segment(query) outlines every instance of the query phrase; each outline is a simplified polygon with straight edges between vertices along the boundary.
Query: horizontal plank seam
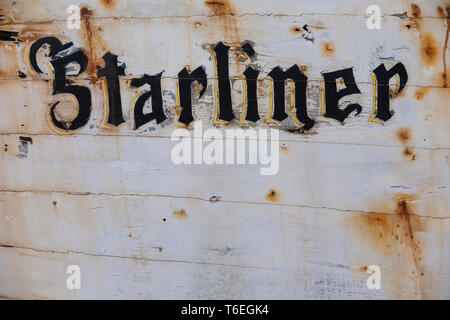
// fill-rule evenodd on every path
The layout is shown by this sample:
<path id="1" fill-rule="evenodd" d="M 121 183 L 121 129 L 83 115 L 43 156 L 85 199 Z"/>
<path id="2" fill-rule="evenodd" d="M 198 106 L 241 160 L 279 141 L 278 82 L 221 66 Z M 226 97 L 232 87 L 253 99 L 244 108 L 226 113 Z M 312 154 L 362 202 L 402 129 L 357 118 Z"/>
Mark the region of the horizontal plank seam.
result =
<path id="1" fill-rule="evenodd" d="M 293 207 L 298 208 L 323 209 L 344 212 L 371 214 L 398 215 L 394 212 L 388 212 L 368 211 L 352 209 L 343 209 L 332 207 L 306 205 L 296 204 L 280 203 L 258 202 L 248 201 L 228 200 L 218 199 L 214 200 L 191 196 L 181 196 L 158 194 L 125 193 L 89 192 L 58 191 L 54 190 L 49 191 L 41 190 L 30 190 L 32 189 L 24 190 L 0 189 L 0 193 L 28 193 L 51 194 L 82 195 L 80 196 L 98 196 L 121 197 L 156 197 L 182 199 L 189 199 L 213 203 L 219 202 L 237 204 L 244 204 L 268 206 Z M 450 217 L 428 216 L 419 215 L 414 213 L 410 213 L 411 216 L 415 216 L 421 218 L 437 219 L 440 220 L 450 219 Z"/>
<path id="2" fill-rule="evenodd" d="M 132 260 L 153 262 L 174 263 L 196 264 L 201 265 L 207 265 L 239 268 L 250 269 L 270 270 L 277 271 L 288 271 L 288 269 L 283 269 L 266 267 L 256 266 L 217 263 L 196 261 L 183 260 L 163 259 L 158 259 L 143 257 L 138 257 L 118 255 L 104 254 L 100 254 L 80 251 L 72 250 L 61 251 L 55 250 L 40 249 L 29 247 L 20 246 L 4 244 L 0 244 L 0 248 L 16 249 L 29 250 L 37 252 L 49 253 L 56 254 L 70 254 L 70 253 L 96 257 L 114 258 Z"/>
<path id="3" fill-rule="evenodd" d="M 150 136 L 144 135 L 116 134 L 99 134 L 95 133 L 91 134 L 87 133 L 76 133 L 69 135 L 64 135 L 56 133 L 28 133 L 24 132 L 18 133 L 4 133 L 0 132 L 0 136 L 33 136 L 52 137 L 71 138 L 75 138 L 83 136 L 94 137 L 121 137 L 144 138 L 171 139 L 171 136 L 160 136 L 154 135 Z M 304 143 L 319 144 L 342 145 L 357 146 L 378 147 L 382 147 L 399 149 L 403 149 L 405 147 L 402 145 L 393 145 L 371 144 L 344 142 L 311 141 L 295 140 L 282 139 L 278 139 L 279 142 L 288 143 Z M 411 145 L 408 145 L 410 148 L 418 150 L 435 151 L 446 150 L 450 150 L 450 147 L 423 147 Z M 253 139 L 247 139 L 233 138 L 238 141 L 245 140 L 255 140 Z M 298 136 L 302 136 L 302 134 L 292 133 L 294 135 Z M 226 137 L 222 139 L 218 138 L 215 140 L 226 140 Z M 316 123 L 322 123 L 319 119 Z M 256 127 L 256 129 L 263 128 L 265 127 Z M 280 131 L 287 132 L 280 128 Z M 267 138 L 268 142 L 272 139 Z M 303 135 L 308 137 L 308 134 Z M 210 140 L 204 139 L 208 141 Z M 234 128 L 237 129 L 238 127 Z"/>
<path id="4" fill-rule="evenodd" d="M 310 16 L 344 16 L 367 19 L 370 15 L 364 14 L 338 13 L 319 13 L 321 12 L 313 13 L 288 14 L 258 13 L 246 12 L 248 13 L 234 14 L 227 14 L 187 15 L 172 15 L 174 16 L 165 15 L 140 17 L 132 16 L 89 16 L 89 20 L 139 20 L 162 19 L 187 19 L 210 18 L 226 16 L 234 18 L 248 17 L 250 16 L 267 18 L 268 17 L 279 18 L 277 17 L 290 18 L 298 18 Z M 58 19 L 41 19 L 34 20 L 26 19 L 22 21 L 16 21 L 1 23 L 0 26 L 37 24 L 44 24 L 56 22 L 66 22 L 68 19 Z M 397 13 L 395 14 L 382 14 L 381 17 L 386 18 L 386 17 L 404 19 L 413 19 L 412 17 L 406 16 Z M 433 19 L 444 20 L 447 19 L 439 16 L 421 16 L 420 19 Z"/>

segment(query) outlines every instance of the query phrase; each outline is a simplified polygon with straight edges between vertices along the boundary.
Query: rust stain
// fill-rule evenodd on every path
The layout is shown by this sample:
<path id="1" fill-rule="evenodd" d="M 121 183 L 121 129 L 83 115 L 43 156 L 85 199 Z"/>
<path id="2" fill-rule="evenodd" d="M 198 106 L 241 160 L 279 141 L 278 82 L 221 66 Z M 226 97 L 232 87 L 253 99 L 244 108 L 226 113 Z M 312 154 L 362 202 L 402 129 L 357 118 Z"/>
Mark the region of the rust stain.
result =
<path id="1" fill-rule="evenodd" d="M 402 128 L 397 129 L 396 134 L 397 138 L 404 147 L 403 151 L 403 155 L 407 158 L 414 161 L 417 157 L 412 148 L 409 146 L 407 144 L 411 138 L 411 131 L 409 128 L 405 127 L 400 127 Z"/>
<path id="2" fill-rule="evenodd" d="M 276 190 L 272 189 L 270 189 L 268 193 L 266 195 L 266 199 L 272 202 L 278 202 L 279 200 L 279 195 Z"/>
<path id="3" fill-rule="evenodd" d="M 431 33 L 420 33 L 420 29 L 419 22 L 422 18 L 421 17 L 421 9 L 415 4 L 411 4 L 412 14 L 413 17 L 411 21 L 415 28 L 419 29 L 420 37 L 420 55 L 421 59 L 425 65 L 430 66 L 436 66 L 438 59 L 438 47 L 437 42 Z M 448 87 L 448 81 L 446 61 L 446 53 L 448 45 L 448 41 L 450 30 L 450 5 L 447 4 L 445 10 L 441 6 L 437 6 L 436 9 L 439 16 L 446 19 L 447 27 L 444 44 L 442 51 L 443 72 L 439 74 L 439 80 L 436 81 L 444 87 L 444 88 Z M 408 29 L 410 29 L 412 25 L 407 25 Z"/>
<path id="4" fill-rule="evenodd" d="M 424 272 L 421 263 L 423 256 L 422 249 L 420 243 L 416 237 L 416 232 L 422 232 L 426 230 L 426 221 L 415 212 L 415 202 L 420 198 L 415 194 L 395 193 L 389 201 L 377 201 L 370 204 L 369 209 L 370 213 L 364 212 L 355 212 L 349 218 L 350 226 L 355 229 L 360 234 L 362 239 L 368 243 L 374 250 L 387 257 L 398 257 L 395 262 L 399 271 L 398 282 L 413 280 L 414 290 L 414 295 L 422 295 L 421 287 L 420 276 Z M 363 266 L 359 268 L 365 272 L 368 266 Z"/>
<path id="5" fill-rule="evenodd" d="M 218 0 L 216 1 L 206 1 L 204 2 L 207 7 L 216 15 L 233 15 L 236 13 L 233 5 L 227 0 Z"/>
<path id="6" fill-rule="evenodd" d="M 410 147 L 406 147 L 403 152 L 404 155 L 407 156 L 411 156 L 413 153 L 411 148 Z"/>
<path id="7" fill-rule="evenodd" d="M 410 140 L 411 136 L 411 132 L 410 128 L 406 127 L 401 127 L 397 129 L 396 134 L 399 141 L 403 144 L 405 144 Z"/>
<path id="8" fill-rule="evenodd" d="M 226 0 L 220 0 L 216 1 L 204 1 L 205 5 L 209 8 L 213 15 L 218 16 L 220 23 L 219 25 L 223 28 L 224 35 L 223 36 L 223 40 L 229 42 L 235 43 L 238 47 L 240 44 L 239 29 L 235 17 L 236 11 L 234 7 L 230 1 Z M 213 32 L 216 33 L 216 31 Z"/>
<path id="9" fill-rule="evenodd" d="M 447 88 L 448 87 L 447 80 L 447 75 L 446 58 L 446 54 L 450 30 L 450 5 L 446 5 L 446 22 L 447 24 L 446 35 L 443 48 L 443 74 L 442 72 L 443 87 Z"/>
<path id="10" fill-rule="evenodd" d="M 52 35 L 51 27 L 50 23 L 45 24 L 37 23 L 33 23 L 35 24 L 26 25 L 22 28 L 19 34 L 18 38 L 23 41 L 27 41 L 27 40 L 31 42 L 37 40 L 42 37 L 46 35 Z"/>
<path id="11" fill-rule="evenodd" d="M 204 3 L 215 17 L 216 15 L 218 20 L 219 19 L 218 23 L 213 23 L 223 29 L 223 35 L 222 40 L 234 44 L 231 46 L 240 47 L 240 42 L 239 29 L 237 25 L 237 22 L 235 17 L 236 11 L 232 3 L 228 0 L 219 0 L 215 1 L 205 1 Z M 214 29 L 214 34 L 218 33 Z M 236 52 L 235 51 L 235 55 L 240 53 Z"/>
<path id="12" fill-rule="evenodd" d="M 438 5 L 436 9 L 438 14 L 441 18 L 446 18 L 446 16 L 444 10 L 441 6 Z"/>
<path id="13" fill-rule="evenodd" d="M 404 89 L 399 92 L 396 92 L 396 90 L 390 90 L 390 95 L 391 93 L 392 97 L 398 98 L 402 98 L 406 96 L 408 91 L 408 87 L 405 87 Z"/>
<path id="14" fill-rule="evenodd" d="M 421 14 L 421 10 L 419 6 L 418 5 L 413 3 L 412 5 L 411 3 L 412 16 L 415 18 L 420 18 Z"/>
<path id="15" fill-rule="evenodd" d="M 423 98 L 427 93 L 429 89 L 428 87 L 420 87 L 415 90 L 414 95 L 417 100 L 422 100 Z"/>
<path id="16" fill-rule="evenodd" d="M 422 60 L 426 65 L 431 66 L 436 64 L 437 60 L 438 49 L 436 41 L 431 33 L 426 33 L 421 36 L 420 55 Z"/>
<path id="17" fill-rule="evenodd" d="M 101 65 L 103 61 L 102 58 L 103 55 L 106 51 L 102 38 L 98 29 L 94 27 L 91 23 L 91 19 L 94 15 L 93 11 L 87 7 L 83 7 L 80 9 L 81 21 L 81 28 L 86 47 L 88 58 L 89 60 L 86 72 L 91 76 L 94 83 L 97 81 L 96 65 Z"/>
<path id="18" fill-rule="evenodd" d="M 321 44 L 321 48 L 322 54 L 324 54 L 326 56 L 330 56 L 334 55 L 335 51 L 335 48 L 333 43 L 331 42 L 324 42 Z"/>
<path id="19" fill-rule="evenodd" d="M 408 158 L 409 158 L 414 161 L 415 159 L 416 161 L 416 155 L 411 147 L 405 147 L 403 150 L 403 155 Z"/>
<path id="20" fill-rule="evenodd" d="M 283 145 L 281 145 L 280 148 L 280 150 L 287 153 L 289 150 L 287 146 Z"/>
<path id="21" fill-rule="evenodd" d="M 230 45 L 230 54 L 231 52 L 235 61 L 236 72 L 241 73 L 245 70 L 241 60 L 243 56 L 242 52 L 240 49 L 242 42 L 236 16 L 236 10 L 233 4 L 228 0 L 218 0 L 214 1 L 205 1 L 204 3 L 215 17 L 218 21 L 213 24 L 223 30 L 221 38 L 228 45 Z M 211 28 L 211 38 L 217 38 L 217 28 Z"/>
<path id="22" fill-rule="evenodd" d="M 411 4 L 412 18 L 409 18 L 408 24 L 405 26 L 409 29 L 414 28 L 412 29 L 416 29 L 420 32 L 420 21 L 422 20 L 421 17 L 421 11 L 420 7 L 416 4 Z"/>
<path id="23" fill-rule="evenodd" d="M 116 3 L 116 0 L 100 0 L 100 2 L 103 6 L 107 8 L 111 8 L 115 7 Z"/>
<path id="24" fill-rule="evenodd" d="M 295 25 L 297 26 L 292 26 L 290 29 L 291 32 L 295 34 L 301 33 L 303 32 L 303 28 L 302 27 Z"/>
<path id="25" fill-rule="evenodd" d="M 173 211 L 173 215 L 178 218 L 187 218 L 187 214 L 185 210 L 183 209 L 179 209 L 181 210 L 177 210 Z"/>
<path id="26" fill-rule="evenodd" d="M 398 193 L 394 195 L 393 199 L 396 203 L 396 213 L 401 219 L 403 223 L 405 231 L 404 235 L 406 241 L 412 249 L 413 259 L 417 270 L 420 270 L 420 266 L 419 264 L 421 253 L 421 249 L 415 238 L 414 231 L 423 229 L 423 225 L 416 221 L 417 216 L 412 212 L 412 206 L 411 202 L 418 198 L 414 195 L 406 194 L 402 193 Z"/>

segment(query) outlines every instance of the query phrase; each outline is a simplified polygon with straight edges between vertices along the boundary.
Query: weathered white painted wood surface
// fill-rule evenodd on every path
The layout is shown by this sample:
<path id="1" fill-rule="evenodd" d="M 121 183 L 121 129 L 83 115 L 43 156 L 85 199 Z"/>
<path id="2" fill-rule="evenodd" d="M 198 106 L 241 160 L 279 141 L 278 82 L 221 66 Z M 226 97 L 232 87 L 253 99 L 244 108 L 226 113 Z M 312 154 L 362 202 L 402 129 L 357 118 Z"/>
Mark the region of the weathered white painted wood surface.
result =
<path id="1" fill-rule="evenodd" d="M 443 76 L 448 70 L 446 1 L 291 1 L 216 1 L 216 5 L 203 1 L 48 1 L 30 2 L 17 0 L 0 2 L 0 30 L 17 31 L 19 43 L 0 41 L 0 298 L 274 298 L 352 298 L 406 298 L 411 299 L 450 298 L 450 257 L 449 166 L 450 92 Z M 210 50 L 219 40 L 235 47 L 245 40 L 252 40 L 257 56 L 252 63 L 260 68 L 258 99 L 262 119 L 257 126 L 263 128 L 269 107 L 268 71 L 277 66 L 287 68 L 297 63 L 308 77 L 308 113 L 318 122 L 311 132 L 302 135 L 280 130 L 280 169 L 276 176 L 261 176 L 255 165 L 174 165 L 170 158 L 175 115 L 175 79 L 181 68 L 204 66 L 209 79 L 205 96 L 193 103 L 194 117 L 203 121 L 204 128 L 212 127 L 214 74 Z M 32 74 L 26 63 L 30 44 L 45 36 L 55 36 L 82 49 L 90 59 L 89 71 L 71 79 L 76 84 L 90 87 L 92 95 L 92 112 L 88 124 L 72 135 L 54 132 L 47 119 L 47 108 L 60 99 L 61 112 L 72 107 L 69 95 L 52 95 L 50 74 Z M 341 103 L 360 103 L 364 111 L 345 120 L 345 125 L 321 115 L 321 72 L 353 67 L 356 82 L 362 93 L 345 97 Z M 101 86 L 91 71 L 107 50 L 118 55 L 127 67 L 120 82 L 123 113 L 126 122 L 115 129 L 102 126 L 104 100 Z M 163 71 L 164 110 L 169 119 L 161 125 L 151 122 L 134 131 L 131 100 L 139 90 L 128 88 L 128 80 L 146 73 L 153 74 Z M 409 77 L 406 89 L 389 100 L 395 115 L 383 125 L 368 121 L 372 109 L 373 87 L 370 72 L 383 62 L 388 68 L 402 61 Z M 243 103 L 241 75 L 250 61 L 240 59 L 230 50 L 230 70 L 234 113 L 239 118 Z M 90 10 L 79 31 L 66 28 L 67 6 L 77 4 Z M 366 8 L 373 3 L 379 5 L 383 14 L 380 31 L 366 29 Z M 66 268 L 75 263 L 82 269 L 82 290 L 66 289 Z M 368 290 L 366 268 L 373 264 L 381 266 L 381 290 Z M 32 137 L 32 143 L 20 142 L 20 137 Z"/>

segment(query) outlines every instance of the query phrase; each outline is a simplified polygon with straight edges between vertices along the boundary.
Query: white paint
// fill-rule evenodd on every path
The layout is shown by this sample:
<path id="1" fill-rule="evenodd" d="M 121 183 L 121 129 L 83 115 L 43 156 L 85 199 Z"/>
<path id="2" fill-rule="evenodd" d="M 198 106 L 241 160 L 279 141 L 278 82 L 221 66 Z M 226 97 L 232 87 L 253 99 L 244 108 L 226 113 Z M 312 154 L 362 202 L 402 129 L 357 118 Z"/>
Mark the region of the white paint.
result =
<path id="1" fill-rule="evenodd" d="M 373 2 L 364 0 L 350 6 L 346 1 L 233 1 L 235 15 L 217 17 L 202 2 L 168 1 L 118 1 L 115 8 L 104 8 L 99 1 L 43 1 L 41 6 L 2 0 L 2 9 L 13 20 L 4 29 L 25 31 L 28 26 L 42 31 L 38 35 L 59 37 L 87 51 L 82 31 L 66 29 L 66 9 L 70 4 L 87 5 L 94 13 L 90 26 L 98 28 L 106 48 L 127 64 L 127 75 L 120 80 L 123 111 L 126 123 L 118 128 L 103 128 L 103 98 L 101 85 L 91 83 L 87 73 L 74 80 L 76 84 L 91 88 L 93 111 L 87 125 L 73 135 L 59 135 L 48 125 L 47 108 L 59 99 L 61 110 L 70 114 L 74 109 L 69 95 L 52 95 L 48 76 L 31 75 L 24 60 L 27 40 L 16 45 L 0 42 L 0 238 L 0 297 L 5 298 L 87 298 L 320 299 L 450 298 L 450 282 L 448 244 L 450 240 L 449 189 L 449 89 L 438 82 L 442 70 L 442 50 L 446 29 L 445 20 L 437 16 L 436 5 L 446 6 L 444 2 L 415 1 L 421 8 L 420 28 L 405 28 L 413 23 L 410 2 L 377 1 L 384 14 L 380 31 L 366 29 L 366 9 Z M 308 81 L 308 114 L 318 122 L 312 134 L 302 135 L 280 130 L 279 171 L 275 176 L 261 176 L 257 165 L 218 165 L 176 166 L 170 159 L 175 142 L 170 139 L 175 129 L 175 77 L 182 68 L 204 66 L 209 78 L 205 96 L 193 102 L 194 119 L 203 120 L 204 130 L 212 129 L 214 72 L 208 47 L 220 41 L 233 45 L 245 40 L 254 41 L 257 55 L 254 63 L 261 69 L 258 94 L 261 119 L 254 129 L 269 128 L 265 121 L 269 111 L 269 85 L 265 77 L 277 64 L 285 70 L 294 64 L 304 66 Z M 343 125 L 321 115 L 320 88 L 321 72 L 353 67 L 360 94 L 344 97 L 342 104 L 359 103 L 364 109 L 358 117 L 350 116 Z M 163 71 L 164 110 L 170 121 L 161 125 L 150 123 L 135 131 L 130 100 L 139 91 L 127 87 L 128 80 L 145 73 L 152 74 Z M 370 72 L 382 62 L 388 67 L 401 60 L 410 76 L 403 95 L 390 99 L 394 117 L 383 125 L 368 121 L 373 105 L 373 88 Z M 252 61 L 239 61 L 230 53 L 233 111 L 239 120 L 243 101 L 241 74 Z M 421 57 L 421 39 L 426 32 L 434 36 L 438 53 L 435 64 L 427 67 Z M 81 290 L 67 290 L 67 265 L 83 266 Z M 379 290 L 368 289 L 366 266 L 380 265 L 383 279 Z M 404 193 L 415 240 L 408 238 L 408 220 L 399 213 L 397 197 Z M 21 135 L 33 138 L 25 157 L 17 157 Z M 412 135 L 405 145 L 398 140 L 396 131 L 407 126 Z M 326 57 L 321 49 L 324 42 L 334 43 L 335 53 Z M 239 126 L 234 122 L 227 127 L 215 128 L 222 133 Z M 403 155 L 407 145 L 416 159 Z M 27 79 L 17 78 L 18 69 L 27 74 Z M 286 107 L 291 102 L 286 85 Z M 419 88 L 427 92 L 418 100 Z M 406 11 L 409 18 L 398 17 Z"/>

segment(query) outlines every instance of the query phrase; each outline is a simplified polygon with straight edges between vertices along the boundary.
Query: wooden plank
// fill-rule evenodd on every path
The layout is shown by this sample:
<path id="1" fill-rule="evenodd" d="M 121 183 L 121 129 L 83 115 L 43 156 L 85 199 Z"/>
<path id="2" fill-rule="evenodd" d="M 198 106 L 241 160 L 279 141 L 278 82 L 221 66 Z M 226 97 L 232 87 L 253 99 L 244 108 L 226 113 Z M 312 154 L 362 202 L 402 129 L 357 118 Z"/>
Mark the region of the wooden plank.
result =
<path id="1" fill-rule="evenodd" d="M 450 261 L 447 248 L 450 239 L 449 166 L 449 105 L 448 63 L 449 9 L 444 1 L 376 1 L 381 10 L 381 30 L 371 30 L 366 27 L 368 0 L 350 4 L 345 1 L 213 1 L 48 1 L 35 2 L 4 0 L 0 5 L 0 56 L 0 299 L 102 298 L 279 299 L 450 299 Z M 243 72 L 249 65 L 259 70 L 257 95 L 260 120 L 250 127 L 257 130 L 280 128 L 279 169 L 274 176 L 261 176 L 260 165 L 174 165 L 170 155 L 176 143 L 170 139 L 177 126 L 179 102 L 176 80 L 181 69 L 203 67 L 208 83 L 204 96 L 193 100 L 193 119 L 202 121 L 203 129 L 217 128 L 223 135 L 228 129 L 249 128 L 238 123 L 244 106 Z M 71 122 L 75 110 L 72 94 L 52 94 L 54 67 L 42 48 L 36 58 L 42 74 L 30 66 L 30 46 L 42 37 L 57 37 L 63 43 L 73 42 L 72 50 L 80 50 L 88 57 L 87 69 L 78 76 L 67 76 L 66 84 L 88 87 L 92 97 L 92 110 L 87 124 L 72 133 L 55 129 L 48 115 L 49 107 L 56 105 L 57 118 Z M 317 122 L 310 131 L 293 131 L 297 127 L 289 118 L 278 125 L 268 123 L 273 95 L 268 75 L 277 65 L 285 70 L 295 64 L 307 77 L 307 114 Z M 352 67 L 354 82 L 362 93 L 344 96 L 339 102 L 340 109 L 355 102 L 363 106 L 360 115 L 353 113 L 342 123 L 324 115 L 324 73 Z M 130 79 L 163 72 L 161 83 L 164 112 L 168 119 L 158 125 L 153 121 L 135 129 L 134 102 L 144 88 L 130 88 Z M 107 51 L 117 55 L 126 66 L 119 82 L 124 124 L 105 126 L 108 101 L 96 69 L 106 64 L 102 58 Z M 236 118 L 225 126 L 213 124 L 218 76 L 211 50 L 221 41 L 230 46 L 229 61 L 232 107 Z M 382 123 L 373 122 L 375 94 L 371 72 L 382 63 L 388 69 L 401 62 L 409 75 L 405 88 L 397 94 L 395 77 L 389 80 L 391 119 Z M 82 290 L 68 290 L 66 268 L 73 263 L 82 269 Z M 67 6 L 80 5 L 82 14 L 81 29 L 67 29 Z M 366 284 L 370 264 L 381 267 L 381 290 L 370 290 Z M 257 55 L 250 59 L 239 49 L 248 39 Z M 285 99 L 286 112 L 293 100 L 286 82 Z M 339 90 L 346 85 L 335 80 Z M 76 73 L 77 65 L 66 68 Z M 191 89 L 198 95 L 198 86 Z"/>
<path id="2" fill-rule="evenodd" d="M 216 4 L 205 1 L 192 1 L 188 3 L 182 0 L 171 0 L 170 2 L 130 0 L 125 2 L 116 0 L 110 1 L 61 0 L 56 3 L 50 0 L 41 0 L 39 6 L 32 6 L 25 0 L 6 0 L 1 3 L 0 9 L 8 14 L 10 21 L 27 22 L 57 20 L 67 20 L 66 8 L 70 5 L 84 6 L 87 2 L 91 8 L 97 12 L 99 17 L 130 18 L 152 18 L 172 16 L 178 17 L 219 15 L 223 14 L 244 15 L 278 15 L 282 16 L 335 15 L 344 15 L 358 17 L 366 17 L 366 8 L 374 4 L 369 0 L 360 1 L 353 3 L 343 0 L 328 0 L 314 3 L 304 0 L 285 0 L 274 3 L 249 0 L 244 2 L 230 1 L 223 1 L 224 5 Z M 446 1 L 434 1 L 432 6 L 427 0 L 406 1 L 399 3 L 386 0 L 379 0 L 375 3 L 382 9 L 382 15 L 388 15 L 401 16 L 405 11 L 408 17 L 416 17 L 417 9 L 412 7 L 413 3 L 418 6 L 423 17 L 441 17 L 436 9 L 438 5 L 445 9 Z"/>
<path id="3" fill-rule="evenodd" d="M 321 143 L 325 142 L 346 144 L 376 145 L 402 147 L 403 143 L 398 137 L 400 132 L 406 129 L 409 133 L 408 144 L 413 148 L 438 149 L 450 148 L 445 134 L 450 128 L 450 121 L 446 103 L 450 97 L 450 90 L 442 88 L 427 88 L 425 95 L 417 99 L 415 90 L 407 87 L 405 95 L 390 102 L 395 115 L 383 125 L 368 121 L 372 108 L 372 88 L 368 85 L 359 85 L 364 94 L 356 100 L 364 107 L 359 116 L 350 116 L 343 125 L 336 120 L 324 117 L 321 112 L 319 87 L 311 87 L 309 106 L 309 112 L 312 118 L 318 122 L 309 134 L 298 134 L 285 131 L 280 131 L 280 139 L 284 141 L 304 141 Z M 71 113 L 74 107 L 67 94 L 51 96 L 51 87 L 46 81 L 14 81 L 3 81 L 0 91 L 5 108 L 0 121 L 1 134 L 46 135 L 59 134 L 48 122 L 48 108 L 57 101 Z M 78 85 L 86 85 L 94 92 L 92 112 L 88 124 L 73 134 L 78 135 L 115 135 L 154 137 L 170 137 L 176 127 L 175 98 L 173 92 L 175 82 L 168 80 L 162 82 L 165 114 L 169 118 L 162 124 L 158 125 L 155 121 L 145 124 L 136 131 L 131 101 L 138 90 L 122 90 L 122 107 L 125 123 L 119 127 L 108 129 L 103 125 L 104 117 L 104 100 L 99 86 L 90 84 L 86 81 L 78 81 Z M 214 127 L 211 122 L 214 112 L 211 96 L 206 96 L 195 102 L 193 107 L 195 120 L 203 120 L 203 129 Z M 261 116 L 258 126 L 262 128 L 269 128 L 265 121 L 269 107 L 269 95 L 265 90 L 259 101 L 259 108 Z M 238 119 L 242 109 L 242 94 L 238 92 L 240 83 L 232 90 L 234 100 L 241 102 L 233 108 Z M 122 82 L 122 88 L 126 88 L 126 83 Z M 211 88 L 207 93 L 213 93 Z M 232 124 L 237 127 L 236 121 Z"/>
<path id="4" fill-rule="evenodd" d="M 93 64 L 103 65 L 102 55 L 109 51 L 119 56 L 126 64 L 126 74 L 131 75 L 153 74 L 164 71 L 163 77 L 175 78 L 179 71 L 187 65 L 193 69 L 201 65 L 205 67 L 208 77 L 214 78 L 213 64 L 211 58 L 211 49 L 220 41 L 230 45 L 230 76 L 239 79 L 246 66 L 251 64 L 261 69 L 260 77 L 264 78 L 271 69 L 277 66 L 286 68 L 296 64 L 302 66 L 309 80 L 320 80 L 322 72 L 354 67 L 356 83 L 372 83 L 369 73 L 383 62 L 387 68 L 400 61 L 404 64 L 408 72 L 408 85 L 443 87 L 443 57 L 446 34 L 446 19 L 438 18 L 402 19 L 394 16 L 384 17 L 381 30 L 369 30 L 366 26 L 366 18 L 341 15 L 329 20 L 327 15 L 307 17 L 254 16 L 168 17 L 157 19 L 96 19 L 94 11 L 81 24 L 81 29 L 68 29 L 65 21 L 58 20 L 47 23 L 37 23 L 4 25 L 1 29 L 18 32 L 18 43 L 5 43 L 0 52 L 5 56 L 0 63 L 0 77 L 8 79 L 18 77 L 18 69 L 32 79 L 42 77 L 31 73 L 26 63 L 27 49 L 34 41 L 45 36 L 54 36 L 65 42 L 71 42 L 86 53 Z M 238 56 L 237 48 L 246 40 L 253 42 L 257 57 L 251 60 Z M 93 68 L 82 74 L 82 77 L 93 77 Z M 383 28 L 392 32 L 387 38 Z M 358 33 L 353 33 L 356 24 L 360 28 Z M 165 34 L 171 34 L 172 38 L 160 38 Z M 113 41 L 118 36 L 122 41 Z M 145 34 L 135 30 L 145 30 Z"/>
<path id="5" fill-rule="evenodd" d="M 395 201 L 391 201 L 392 195 L 403 192 L 416 195 L 421 199 L 418 215 L 448 216 L 448 150 L 414 150 L 415 160 L 410 155 L 404 156 L 404 149 L 379 146 L 364 146 L 345 144 L 286 143 L 286 150 L 281 150 L 278 174 L 269 177 L 260 175 L 260 165 L 174 165 L 171 160 L 171 150 L 177 143 L 165 138 L 155 138 L 75 136 L 35 136 L 26 153 L 19 151 L 20 135 L 3 135 L 0 139 L 2 145 L 7 145 L 8 151 L 2 153 L 1 158 L 5 165 L 0 177 L 0 190 L 58 191 L 75 193 L 164 195 L 168 196 L 201 198 L 206 200 L 213 196 L 229 201 L 256 203 L 279 203 L 293 205 L 333 208 L 372 212 L 371 203 L 384 200 L 390 204 L 389 212 L 395 212 Z M 338 189 L 337 185 L 346 185 Z"/>
<path id="6" fill-rule="evenodd" d="M 407 221 L 394 215 L 384 214 L 376 215 L 381 222 L 374 222 L 370 213 L 281 206 L 218 202 L 167 197 L 71 195 L 62 193 L 2 192 L 0 198 L 8 213 L 3 214 L 0 232 L 2 271 L 1 281 L 7 289 L 2 294 L 13 297 L 30 297 L 34 294 L 49 298 L 60 297 L 76 298 L 101 296 L 111 298 L 126 297 L 149 298 L 243 298 L 250 295 L 260 298 L 342 298 L 346 297 L 385 298 L 423 298 L 444 297 L 449 278 L 434 248 L 444 246 L 448 239 L 449 219 L 424 218 L 411 216 L 417 248 L 413 247 L 408 237 L 402 234 L 408 229 Z M 82 295 L 65 289 L 65 268 L 71 264 L 78 264 L 84 270 Z M 381 263 L 384 287 L 382 291 L 367 289 L 365 266 Z M 21 259 L 26 261 L 21 269 L 9 268 L 5 261 L 20 263 Z M 19 288 L 14 285 L 13 279 L 29 282 L 29 287 Z M 41 282 L 50 283 L 44 288 L 38 289 Z M 380 238 L 378 232 L 390 231 Z M 38 207 L 39 214 L 30 215 Z M 442 282 L 437 285 L 436 278 L 441 278 Z M 108 292 L 100 293 L 106 286 Z"/>

